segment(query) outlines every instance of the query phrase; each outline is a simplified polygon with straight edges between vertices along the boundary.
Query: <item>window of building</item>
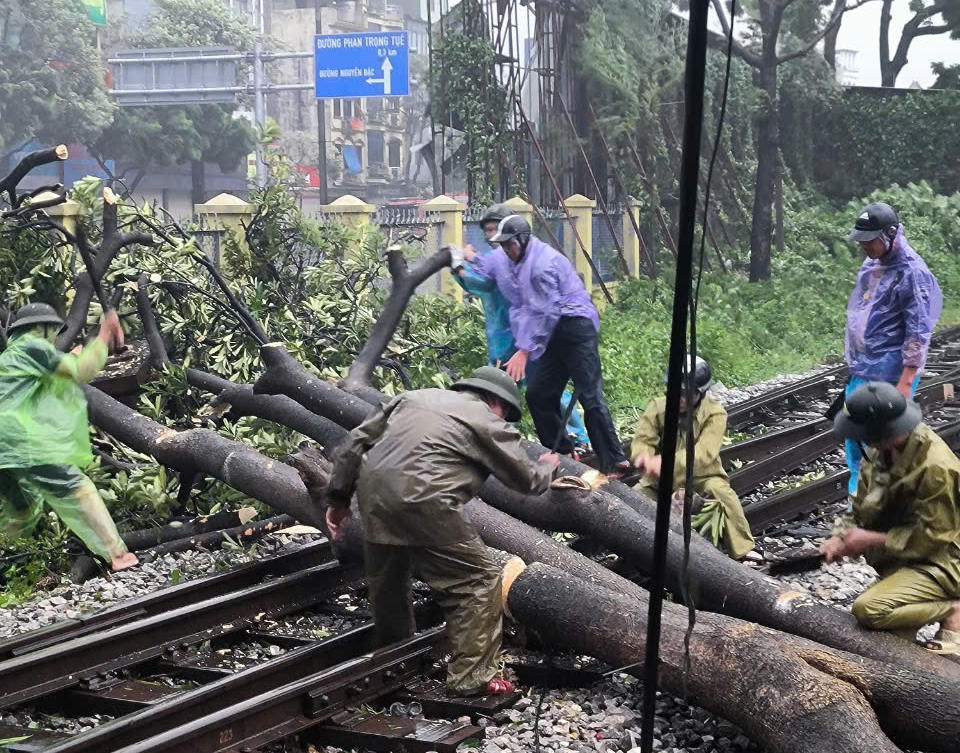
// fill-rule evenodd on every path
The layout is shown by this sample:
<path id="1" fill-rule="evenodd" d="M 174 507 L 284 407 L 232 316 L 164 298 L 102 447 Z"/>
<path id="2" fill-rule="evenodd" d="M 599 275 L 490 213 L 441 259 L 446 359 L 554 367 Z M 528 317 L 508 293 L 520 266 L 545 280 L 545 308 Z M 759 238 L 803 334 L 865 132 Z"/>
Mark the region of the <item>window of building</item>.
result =
<path id="1" fill-rule="evenodd" d="M 344 164 L 344 169 L 347 174 L 357 174 L 362 172 L 362 148 L 358 146 L 349 144 L 344 144 L 341 148 Z"/>
<path id="2" fill-rule="evenodd" d="M 382 131 L 367 131 L 367 141 L 369 152 L 369 164 L 384 164 L 384 139 Z"/>
<path id="3" fill-rule="evenodd" d="M 389 142 L 388 151 L 389 166 L 399 168 L 401 165 L 401 143 L 399 139 L 393 139 Z"/>
<path id="4" fill-rule="evenodd" d="M 341 99 L 333 99 L 333 113 L 334 117 L 340 118 L 342 110 L 341 109 Z"/>

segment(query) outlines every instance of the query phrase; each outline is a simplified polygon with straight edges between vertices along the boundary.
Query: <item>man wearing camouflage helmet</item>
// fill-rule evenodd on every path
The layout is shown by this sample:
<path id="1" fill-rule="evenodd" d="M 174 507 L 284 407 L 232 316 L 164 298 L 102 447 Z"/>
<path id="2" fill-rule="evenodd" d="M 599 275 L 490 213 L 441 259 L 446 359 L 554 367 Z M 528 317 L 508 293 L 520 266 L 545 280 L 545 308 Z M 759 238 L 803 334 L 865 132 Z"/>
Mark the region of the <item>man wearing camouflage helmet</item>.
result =
<path id="1" fill-rule="evenodd" d="M 868 588 L 853 604 L 852 610 L 860 624 L 872 629 L 893 631 L 913 641 L 919 628 L 939 621 L 941 630 L 924 647 L 937 653 L 960 655 L 960 461 L 942 439 L 921 420 L 920 407 L 887 382 L 870 382 L 855 389 L 846 400 L 842 412 L 835 417 L 834 430 L 842 437 L 866 446 L 851 511 L 837 520 L 833 536 L 822 544 L 820 550 L 827 562 L 863 554 L 880 575 L 880 580 Z"/>
<path id="2" fill-rule="evenodd" d="M 415 575 L 432 587 L 445 614 L 452 651 L 447 674 L 447 690 L 456 695 L 498 694 L 513 691 L 510 683 L 496 678 L 501 637 L 501 572 L 465 514 L 464 507 L 491 474 L 511 488 L 526 493 L 543 493 L 548 487 L 560 458 L 546 453 L 537 464 L 526 458 L 519 432 L 508 423 L 520 418 L 519 388 L 504 371 L 485 365 L 447 390 L 429 389 L 406 392 L 383 405 L 351 433 L 349 440 L 337 453 L 327 490 L 327 526 L 336 540 L 351 517 L 350 503 L 355 489 L 364 532 L 368 594 L 373 610 L 378 643 L 383 646 L 413 636 L 415 626 L 411 597 L 411 577 Z"/>
<path id="3" fill-rule="evenodd" d="M 924 262 L 908 244 L 896 213 L 887 203 L 875 202 L 862 208 L 848 238 L 858 243 L 866 256 L 848 301 L 846 317 L 845 354 L 850 376 L 845 395 L 869 381 L 883 381 L 894 385 L 908 400 L 912 395 L 925 362 L 932 332 L 942 309 L 942 295 L 936 280 Z M 860 453 L 856 442 L 847 441 L 845 445 L 847 464 L 850 470 L 849 495 L 856 492 Z"/>
<path id="4" fill-rule="evenodd" d="M 107 311 L 102 320 L 99 335 L 77 355 L 59 353 L 53 344 L 63 322 L 51 306 L 39 302 L 22 306 L 7 331 L 7 346 L 0 358 L 0 533 L 15 538 L 31 534 L 39 521 L 46 503 L 93 553 L 107 561 L 115 572 L 137 564 L 136 556 L 128 552 L 98 492 L 82 469 L 93 462 L 85 401 L 81 387 L 103 367 L 111 343 L 122 343 L 123 334 L 115 310 Z"/>

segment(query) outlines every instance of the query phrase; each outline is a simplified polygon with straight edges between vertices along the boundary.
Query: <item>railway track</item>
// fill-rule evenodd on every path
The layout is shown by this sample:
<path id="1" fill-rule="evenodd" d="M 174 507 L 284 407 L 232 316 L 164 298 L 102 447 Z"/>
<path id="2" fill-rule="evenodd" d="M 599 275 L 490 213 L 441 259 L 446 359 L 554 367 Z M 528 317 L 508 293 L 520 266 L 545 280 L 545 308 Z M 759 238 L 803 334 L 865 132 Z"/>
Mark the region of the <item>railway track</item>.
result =
<path id="1" fill-rule="evenodd" d="M 147 751 L 252 751 L 296 733 L 317 744 L 392 750 L 451 752 L 466 739 L 483 737 L 483 730 L 472 723 L 449 721 L 467 715 L 475 719 L 492 714 L 513 703 L 519 695 L 465 700 L 445 698 L 431 678 L 443 669 L 444 634 L 435 608 L 418 608 L 419 635 L 405 642 L 375 652 L 372 622 L 358 610 L 361 624 L 337 635 L 317 637 L 291 635 L 272 627 L 280 619 L 305 612 L 342 613 L 336 596 L 361 579 L 361 569 L 337 562 L 325 540 L 286 554 L 159 591 L 79 620 L 68 620 L 0 642 L 0 708 L 5 714 L 23 707 L 111 718 L 90 730 L 72 735 L 0 722 L 0 736 L 11 753 L 93 753 Z M 406 705 L 427 709 L 435 718 L 380 714 L 373 717 L 356 710 L 391 695 L 403 699 Z M 229 647 L 253 642 L 278 647 L 279 656 L 237 669 Z"/>
<path id="2" fill-rule="evenodd" d="M 173 586 L 78 619 L 68 619 L 0 642 L 0 712 L 22 708 L 69 709 L 72 714 L 103 715 L 109 720 L 76 735 L 0 722 L 0 739 L 14 739 L 6 748 L 13 753 L 76 753 L 178 751 L 246 753 L 295 734 L 313 744 L 365 749 L 452 752 L 466 739 L 484 736 L 478 722 L 512 704 L 517 696 L 453 700 L 437 690 L 443 686 L 433 678 L 443 669 L 444 636 L 435 611 L 418 609 L 419 634 L 407 641 L 375 652 L 372 622 L 363 622 L 337 635 L 318 637 L 286 634 L 273 628 L 277 620 L 303 613 L 337 613 L 336 596 L 362 578 L 359 569 L 337 562 L 327 541 L 320 541 L 272 559 L 249 563 L 212 576 Z M 838 367 L 749 400 L 729 410 L 731 429 L 762 432 L 724 448 L 721 454 L 737 493 L 747 496 L 785 474 L 796 473 L 839 450 L 829 422 L 817 415 L 846 380 L 846 369 Z M 808 483 L 773 494 L 744 507 L 752 528 L 759 533 L 820 510 L 821 514 L 846 496 L 847 470 L 837 468 Z M 954 449 L 960 449 L 960 404 L 953 401 L 954 388 L 960 383 L 960 365 L 947 346 L 939 361 L 931 364 L 917 393 L 917 401 L 940 416 L 938 430 Z M 250 643 L 279 647 L 277 656 L 244 667 L 222 658 L 234 646 Z M 382 703 L 397 699 L 393 713 L 367 714 L 363 704 Z M 941 348 L 960 338 L 960 327 L 937 336 Z"/>

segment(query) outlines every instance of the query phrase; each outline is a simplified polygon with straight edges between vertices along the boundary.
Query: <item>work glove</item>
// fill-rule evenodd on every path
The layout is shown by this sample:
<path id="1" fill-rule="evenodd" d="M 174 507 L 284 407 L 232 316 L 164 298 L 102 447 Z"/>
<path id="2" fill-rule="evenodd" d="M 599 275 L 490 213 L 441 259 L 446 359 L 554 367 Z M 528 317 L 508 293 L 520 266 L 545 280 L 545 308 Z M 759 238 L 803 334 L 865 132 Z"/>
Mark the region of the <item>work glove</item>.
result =
<path id="1" fill-rule="evenodd" d="M 449 250 L 451 255 L 451 269 L 454 273 L 464 266 L 465 262 L 462 248 L 452 245 L 448 245 L 444 247 Z"/>

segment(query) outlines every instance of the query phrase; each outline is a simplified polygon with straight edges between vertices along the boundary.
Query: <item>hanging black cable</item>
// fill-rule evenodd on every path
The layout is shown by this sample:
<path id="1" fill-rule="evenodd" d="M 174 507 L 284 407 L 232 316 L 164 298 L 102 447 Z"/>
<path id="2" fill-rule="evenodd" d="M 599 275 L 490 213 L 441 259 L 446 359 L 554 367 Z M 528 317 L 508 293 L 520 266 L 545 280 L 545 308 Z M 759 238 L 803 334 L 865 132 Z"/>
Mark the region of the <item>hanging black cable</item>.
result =
<path id="1" fill-rule="evenodd" d="M 685 78 L 685 113 L 680 188 L 678 255 L 673 308 L 664 435 L 662 439 L 662 460 L 658 491 L 652 582 L 650 592 L 644 673 L 644 690 L 640 747 L 643 753 L 652 753 L 659 664 L 659 644 L 673 478 L 679 423 L 679 402 L 686 345 L 687 318 L 691 294 L 693 250 L 695 241 L 700 148 L 703 122 L 703 104 L 707 42 L 707 27 L 709 0 L 691 0 Z"/>
<path id="2" fill-rule="evenodd" d="M 688 385 L 687 395 L 686 448 L 687 456 L 683 518 L 684 554 L 680 579 L 683 600 L 688 610 L 688 626 L 684 638 L 684 686 L 690 669 L 690 642 L 696 621 L 696 612 L 689 586 L 688 568 L 692 525 L 691 517 L 692 509 L 694 452 L 693 429 L 693 412 L 690 408 L 693 395 L 692 375 L 697 355 L 697 317 L 700 290 L 705 262 L 706 227 L 709 215 L 712 183 L 715 165 L 721 143 L 728 98 L 732 60 L 736 6 L 736 0 L 731 0 L 730 17 L 724 78 L 718 122 L 704 192 L 704 211 L 702 223 L 696 286 L 690 303 L 689 350 L 690 373 L 686 377 Z"/>

